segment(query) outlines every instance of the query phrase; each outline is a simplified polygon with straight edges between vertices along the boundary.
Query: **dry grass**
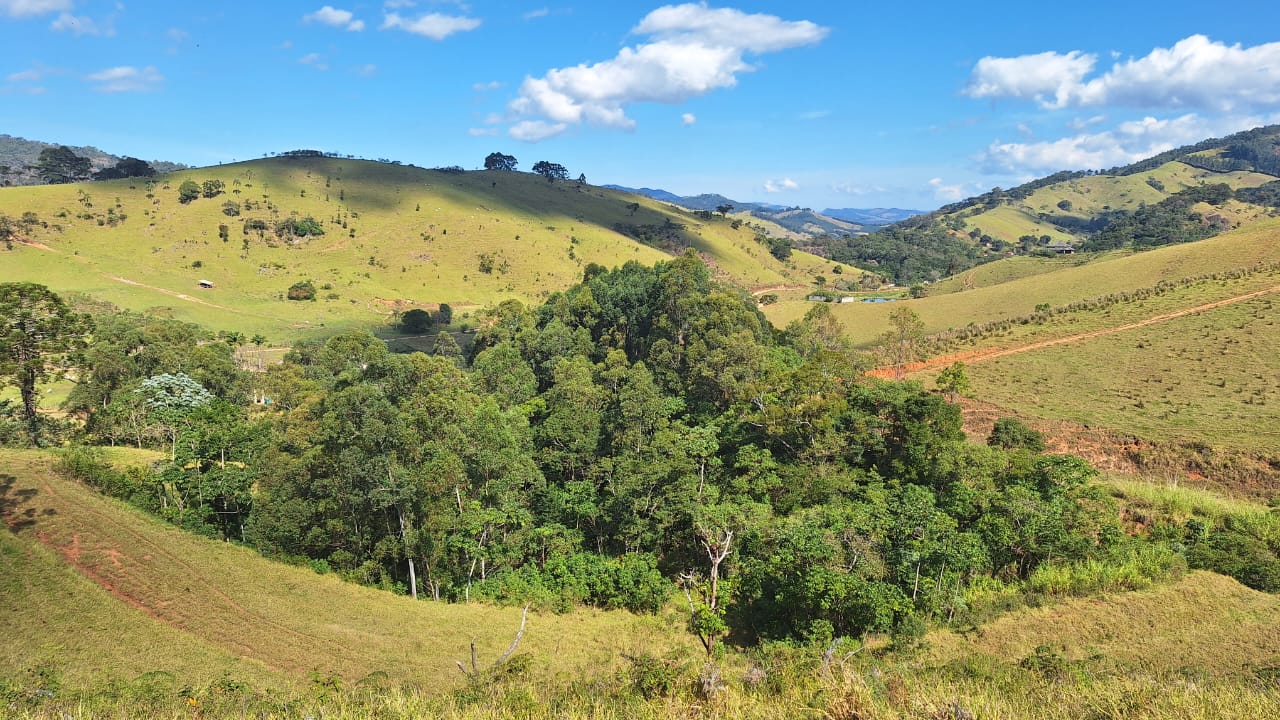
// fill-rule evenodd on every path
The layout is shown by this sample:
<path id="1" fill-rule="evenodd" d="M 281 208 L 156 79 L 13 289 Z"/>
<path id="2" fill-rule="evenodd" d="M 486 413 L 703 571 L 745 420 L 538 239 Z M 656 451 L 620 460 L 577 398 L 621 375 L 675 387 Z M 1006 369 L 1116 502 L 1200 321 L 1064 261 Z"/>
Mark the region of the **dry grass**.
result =
<path id="1" fill-rule="evenodd" d="M 1082 660 L 1098 654 L 1149 675 L 1184 672 L 1210 676 L 1239 675 L 1245 668 L 1280 663 L 1280 597 L 1248 589 L 1230 578 L 1207 572 L 1192 572 L 1173 584 L 1104 598 L 1074 599 L 1043 608 L 1019 610 L 999 618 L 966 635 L 944 631 L 929 635 L 929 661 L 944 664 L 984 657 L 994 661 L 1019 660 L 1032 654 L 1038 646 L 1049 646 L 1069 660 Z"/>
<path id="2" fill-rule="evenodd" d="M 447 302 L 460 312 L 511 297 L 531 303 L 580 280 L 587 263 L 616 267 L 632 259 L 649 265 L 691 246 L 725 279 L 745 288 L 812 282 L 812 272 L 831 263 L 799 253 L 789 265 L 776 261 L 745 224 L 735 230 L 725 218 L 704 219 L 647 198 L 571 182 L 551 183 L 527 173 L 479 172 L 452 174 L 372 162 L 323 158 L 262 160 L 179 172 L 163 178 L 150 190 L 142 180 L 0 189 L 0 211 L 15 219 L 30 210 L 51 227 L 33 229 L 28 238 L 41 246 L 19 245 L 0 262 L 0 281 L 39 281 L 59 292 L 81 291 L 129 309 L 164 313 L 214 329 L 265 335 L 274 343 L 356 327 L 380 326 L 401 310 Z M 242 231 L 242 222 L 251 217 L 273 224 L 294 214 L 322 221 L 326 235 L 292 244 Z M 670 222 L 683 226 L 662 249 L 645 245 L 613 229 L 620 225 L 661 227 Z M 221 179 L 227 193 L 181 205 L 177 197 L 181 182 Z M 315 302 L 291 302 L 282 298 L 291 284 L 310 279 L 321 289 Z M 222 214 L 227 200 L 256 206 L 234 218 Z M 490 273 L 480 270 L 482 257 L 493 260 Z M 214 282 L 213 290 L 196 287 L 201 278 Z M 219 239 L 219 224 L 228 226 L 228 240 Z M 107 213 L 128 218 L 113 226 Z"/>
<path id="3" fill-rule="evenodd" d="M 229 672 L 242 679 L 295 682 L 314 669 L 353 681 L 381 671 L 392 680 L 448 689 L 462 681 L 455 660 L 469 661 L 469 643 L 475 638 L 481 663 L 496 658 L 510 642 L 520 618 L 520 609 L 415 601 L 266 560 L 250 550 L 193 536 L 53 473 L 49 456 L 36 452 L 0 451 L 0 472 L 5 478 L 5 513 L 16 533 L 4 535 L 4 626 L 17 629 L 3 636 L 3 674 L 43 660 L 54 660 L 89 676 L 107 667 L 124 676 L 161 669 L 182 677 L 205 678 Z M 536 658 L 534 672 L 544 679 L 616 666 L 620 655 L 692 645 L 677 617 L 583 610 L 563 615 L 532 615 L 520 649 Z"/>

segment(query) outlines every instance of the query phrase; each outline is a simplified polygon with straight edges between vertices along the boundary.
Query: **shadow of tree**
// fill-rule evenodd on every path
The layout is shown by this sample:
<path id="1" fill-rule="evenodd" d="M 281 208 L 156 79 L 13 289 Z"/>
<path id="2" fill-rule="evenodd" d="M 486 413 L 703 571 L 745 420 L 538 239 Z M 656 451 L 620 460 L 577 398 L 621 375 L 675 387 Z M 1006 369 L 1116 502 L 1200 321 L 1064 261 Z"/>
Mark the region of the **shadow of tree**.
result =
<path id="1" fill-rule="evenodd" d="M 47 508 L 42 511 L 34 507 L 30 507 L 31 502 L 39 491 L 33 488 L 15 489 L 17 478 L 12 475 L 0 473 L 0 517 L 3 517 L 11 531 L 16 532 L 35 526 L 38 517 L 54 515 L 56 511 L 51 508 Z"/>

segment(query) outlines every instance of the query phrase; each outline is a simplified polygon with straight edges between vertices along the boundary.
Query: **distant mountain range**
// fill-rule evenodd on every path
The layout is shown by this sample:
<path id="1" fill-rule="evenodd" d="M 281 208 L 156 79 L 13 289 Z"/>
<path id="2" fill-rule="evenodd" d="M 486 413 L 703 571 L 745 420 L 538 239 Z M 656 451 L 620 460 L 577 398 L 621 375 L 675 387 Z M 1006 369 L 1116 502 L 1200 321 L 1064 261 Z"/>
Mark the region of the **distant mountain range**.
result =
<path id="1" fill-rule="evenodd" d="M 58 143 L 50 143 L 0 134 L 0 186 L 40 185 L 45 183 L 34 168 L 42 151 L 47 148 L 58 147 Z M 97 171 L 114 165 L 125 157 L 111 154 L 92 146 L 67 146 L 79 157 L 86 158 L 91 162 L 91 171 Z M 158 172 L 162 173 L 175 171 L 188 167 L 179 163 L 152 160 L 148 163 Z"/>
<path id="2" fill-rule="evenodd" d="M 649 188 L 632 188 L 616 185 L 605 185 L 609 188 L 638 194 L 695 211 L 713 211 L 725 205 L 732 206 L 734 212 L 750 212 L 753 216 L 773 222 L 792 232 L 808 235 L 866 233 L 925 212 L 923 211 L 888 208 L 859 209 L 853 208 L 824 210 L 817 212 L 807 208 L 791 207 L 776 204 L 736 201 L 719 194 L 703 194 L 692 196 L 680 196 L 665 190 Z"/>

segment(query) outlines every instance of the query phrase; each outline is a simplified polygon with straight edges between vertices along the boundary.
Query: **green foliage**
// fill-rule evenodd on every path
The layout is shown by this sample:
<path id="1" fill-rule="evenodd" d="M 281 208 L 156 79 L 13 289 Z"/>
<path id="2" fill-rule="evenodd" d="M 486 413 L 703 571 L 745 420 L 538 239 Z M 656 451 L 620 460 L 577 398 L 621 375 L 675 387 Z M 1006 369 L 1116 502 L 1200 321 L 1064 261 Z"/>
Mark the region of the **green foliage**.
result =
<path id="1" fill-rule="evenodd" d="M 953 402 L 957 396 L 968 397 L 971 393 L 971 386 L 963 362 L 957 361 L 940 371 L 935 379 L 935 383 L 938 389 L 946 394 L 949 400 Z"/>
<path id="2" fill-rule="evenodd" d="M 61 184 L 79 182 L 90 178 L 91 162 L 89 158 L 79 156 L 67 146 L 52 146 L 42 150 L 36 163 L 36 169 L 39 176 L 42 181 L 49 184 Z"/>
<path id="3" fill-rule="evenodd" d="M 406 333 L 413 334 L 420 334 L 426 332 L 433 324 L 433 320 L 431 315 L 428 311 L 417 308 L 406 311 L 401 314 L 399 325 L 401 330 Z"/>
<path id="4" fill-rule="evenodd" d="M 39 399 L 36 385 L 50 375 L 56 361 L 65 354 L 82 347 L 93 324 L 87 317 L 73 313 L 63 300 L 45 286 L 31 283 L 0 283 L 0 378 L 17 388 L 21 399 L 23 416 L 29 442 L 38 447 L 41 443 L 41 419 L 37 411 Z"/>
<path id="5" fill-rule="evenodd" d="M 543 160 L 537 162 L 532 168 L 532 172 L 546 178 L 548 182 L 556 180 L 566 181 L 569 176 L 567 169 L 561 164 Z"/>
<path id="6" fill-rule="evenodd" d="M 996 420 L 987 441 L 990 446 L 1008 449 L 1022 449 L 1034 452 L 1042 452 L 1045 448 L 1044 434 L 1031 428 L 1017 418 L 1004 417 Z"/>
<path id="7" fill-rule="evenodd" d="M 178 198 L 181 203 L 187 204 L 199 198 L 201 191 L 201 187 L 193 180 L 188 179 L 183 181 L 179 187 L 179 193 Z"/>
<path id="8" fill-rule="evenodd" d="M 494 152 L 485 157 L 484 168 L 487 170 L 512 171 L 516 169 L 518 163 L 517 159 L 513 156 L 498 152 Z"/>
<path id="9" fill-rule="evenodd" d="M 1084 245 L 1085 250 L 1105 250 L 1123 247 L 1145 248 L 1204 239 L 1229 228 L 1227 221 L 1211 216 L 1207 219 L 1190 208 L 1200 202 L 1218 206 L 1233 198 L 1233 192 L 1228 185 L 1220 183 L 1189 188 L 1173 195 L 1153 205 L 1144 205 L 1131 215 L 1125 214 L 1109 222 Z"/>
<path id="10" fill-rule="evenodd" d="M 316 287 L 311 281 L 306 280 L 295 283 L 289 287 L 287 294 L 289 300 L 297 301 L 314 300 L 316 295 Z"/>
<path id="11" fill-rule="evenodd" d="M 277 235 L 282 238 L 301 237 L 313 237 L 325 235 L 322 223 L 310 216 L 290 217 L 277 223 L 274 229 Z"/>

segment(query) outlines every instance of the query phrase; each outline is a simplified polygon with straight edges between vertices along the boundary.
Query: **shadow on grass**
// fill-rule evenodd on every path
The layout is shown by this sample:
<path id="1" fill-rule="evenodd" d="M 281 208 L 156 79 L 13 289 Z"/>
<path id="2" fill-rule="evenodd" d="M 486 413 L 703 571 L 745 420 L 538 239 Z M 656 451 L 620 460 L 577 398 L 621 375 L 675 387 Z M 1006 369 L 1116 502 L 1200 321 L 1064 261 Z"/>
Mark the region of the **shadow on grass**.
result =
<path id="1" fill-rule="evenodd" d="M 15 489 L 16 477 L 12 475 L 0 473 L 0 517 L 3 517 L 11 531 L 16 532 L 32 527 L 37 523 L 38 517 L 55 515 L 56 511 L 51 508 L 47 508 L 42 511 L 29 506 L 33 498 L 39 493 L 35 488 Z"/>

